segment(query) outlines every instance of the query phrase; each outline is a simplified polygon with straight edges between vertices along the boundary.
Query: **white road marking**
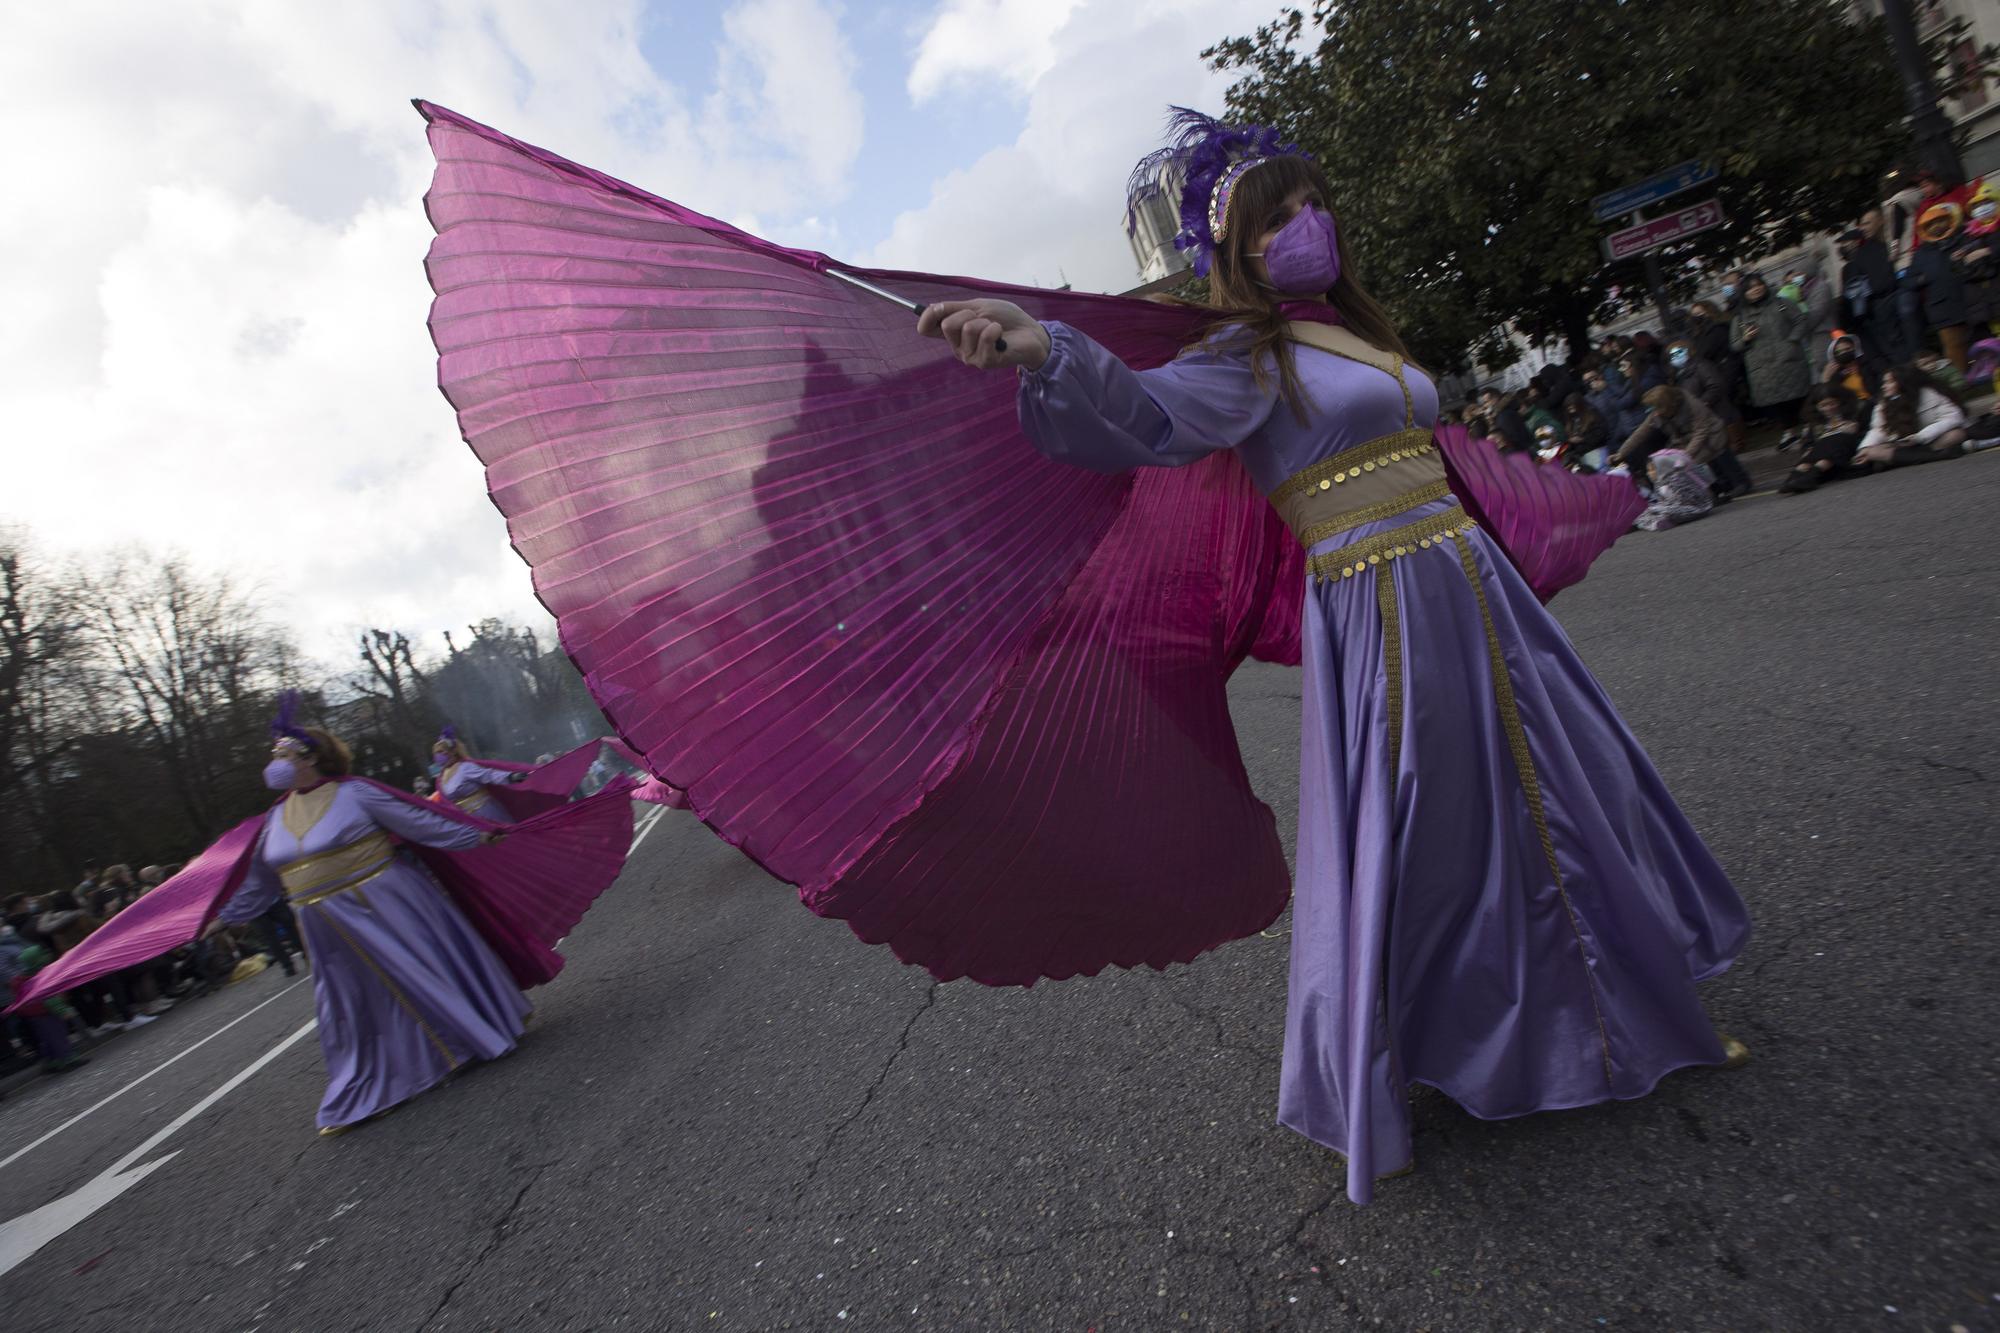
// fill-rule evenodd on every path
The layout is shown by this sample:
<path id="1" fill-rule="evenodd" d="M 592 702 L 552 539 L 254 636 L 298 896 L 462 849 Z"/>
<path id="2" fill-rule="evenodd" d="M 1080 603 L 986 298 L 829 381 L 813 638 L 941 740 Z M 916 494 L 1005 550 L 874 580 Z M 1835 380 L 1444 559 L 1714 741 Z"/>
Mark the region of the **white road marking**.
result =
<path id="1" fill-rule="evenodd" d="M 95 1214 L 179 1154 L 173 1152 L 124 1175 L 128 1167 L 172 1136 L 314 1030 L 318 1021 L 310 1020 L 79 1189 L 33 1211 L 0 1224 L 0 1275 L 6 1274 L 47 1244 Z"/>
<path id="2" fill-rule="evenodd" d="M 0 1161 L 1 1170 L 62 1132 L 70 1128 L 154 1076 L 291 992 L 308 980 L 303 978 L 286 986 L 277 993 L 155 1067 L 39 1137 Z"/>
<path id="3" fill-rule="evenodd" d="M 177 1151 L 128 1171 L 138 1161 L 316 1029 L 318 1020 L 310 1020 L 95 1177 L 72 1192 L 44 1206 L 0 1224 L 0 1276 L 12 1270 L 50 1242 L 79 1225 L 179 1155 Z M 0 1169 L 72 1126 L 296 988 L 303 980 L 288 987 L 9 1156 L 0 1162 Z M 627 853 L 634 852 L 667 810 L 658 806 L 639 826 Z"/>
<path id="4" fill-rule="evenodd" d="M 645 838 L 666 812 L 666 806 L 657 806 L 641 823 L 628 849 L 628 857 L 636 851 Z"/>

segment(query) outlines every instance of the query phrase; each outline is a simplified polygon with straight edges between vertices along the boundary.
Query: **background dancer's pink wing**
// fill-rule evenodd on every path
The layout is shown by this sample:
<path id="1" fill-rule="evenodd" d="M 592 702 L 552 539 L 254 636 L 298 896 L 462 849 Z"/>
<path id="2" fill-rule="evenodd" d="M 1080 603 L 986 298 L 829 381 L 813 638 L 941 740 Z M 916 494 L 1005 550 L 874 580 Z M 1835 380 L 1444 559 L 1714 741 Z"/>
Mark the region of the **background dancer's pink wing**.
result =
<path id="1" fill-rule="evenodd" d="M 633 834 L 632 779 L 624 776 L 588 799 L 561 803 L 514 824 L 498 824 L 447 803 L 439 804 L 363 777 L 344 780 L 368 783 L 399 801 L 465 824 L 506 834 L 500 843 L 456 851 L 407 844 L 430 868 L 471 923 L 491 945 L 523 989 L 546 983 L 559 973 L 564 961 L 554 950 L 622 871 Z"/>
<path id="2" fill-rule="evenodd" d="M 1463 426 L 1441 426 L 1434 432 L 1455 496 L 1466 511 L 1501 545 L 1535 593 L 1546 603 L 1559 591 L 1583 579 L 1591 563 L 1616 541 L 1645 509 L 1645 502 L 1629 478 L 1577 474 L 1522 453 L 1502 453 L 1489 442 L 1474 441 Z"/>
<path id="3" fill-rule="evenodd" d="M 242 881 L 264 820 L 262 812 L 239 823 L 170 878 L 149 891 L 29 980 L 14 1008 L 160 956 L 195 940 Z"/>
<path id="4" fill-rule="evenodd" d="M 1302 558 L 1231 457 L 1141 479 L 1098 476 L 1041 459 L 1017 433 L 1011 378 L 968 371 L 914 332 L 909 313 L 824 277 L 825 257 L 777 247 L 428 105 L 438 170 L 426 202 L 438 235 L 428 260 L 441 382 L 567 648 L 618 731 L 712 828 L 801 891 L 808 904 L 939 973 L 1006 983 L 1184 958 L 1268 922 L 1288 891 L 1273 818 L 1248 790 L 1222 695 L 1227 674 L 1248 651 L 1296 662 Z M 1169 306 L 873 271 L 866 276 L 919 302 L 993 292 L 1086 330 L 1136 366 L 1163 362 L 1185 342 L 1195 317 Z"/>

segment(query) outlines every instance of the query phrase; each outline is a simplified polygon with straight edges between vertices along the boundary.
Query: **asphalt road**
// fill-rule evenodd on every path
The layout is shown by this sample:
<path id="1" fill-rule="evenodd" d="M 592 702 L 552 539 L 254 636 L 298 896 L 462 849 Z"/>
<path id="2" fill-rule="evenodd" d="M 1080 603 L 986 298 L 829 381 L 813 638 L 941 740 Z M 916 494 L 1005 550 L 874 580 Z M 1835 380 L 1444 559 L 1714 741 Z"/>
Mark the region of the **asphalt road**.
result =
<path id="1" fill-rule="evenodd" d="M 1988 455 L 1787 498 L 1751 498 L 1681 531 L 1628 536 L 1556 610 L 1752 903 L 1760 933 L 1738 969 L 1711 987 L 1711 1012 L 1757 1052 L 1748 1071 L 1680 1073 L 1643 1101 L 1488 1124 L 1420 1091 L 1416 1175 L 1386 1184 L 1368 1210 L 1346 1203 L 1338 1159 L 1273 1125 L 1286 968 L 1283 926 L 1186 967 L 1010 991 L 938 984 L 820 919 L 682 813 L 667 813 L 575 937 L 524 1046 L 344 1138 L 320 1140 L 310 1124 L 323 1081 L 310 1019 L 309 991 L 272 971 L 105 1046 L 85 1072 L 15 1090 L 0 1105 L 1 1264 L 44 1241 L 0 1279 L 0 1325 L 28 1330 L 634 1329 L 1501 1330 L 1970 1329 L 2000 1327 L 2000 1098 L 1996 1098 L 1996 720 L 2000 713 L 2000 457 Z M 1237 681 L 1236 714 L 1254 778 L 1287 823 L 1296 788 L 1297 674 L 1251 667 Z"/>

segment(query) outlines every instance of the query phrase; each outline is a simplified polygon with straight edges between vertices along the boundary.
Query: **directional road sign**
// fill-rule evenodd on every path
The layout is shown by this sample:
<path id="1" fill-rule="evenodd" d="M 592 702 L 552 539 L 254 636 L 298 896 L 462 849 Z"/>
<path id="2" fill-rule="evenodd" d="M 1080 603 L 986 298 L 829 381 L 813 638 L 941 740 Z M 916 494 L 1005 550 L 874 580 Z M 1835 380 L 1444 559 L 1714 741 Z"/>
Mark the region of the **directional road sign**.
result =
<path id="1" fill-rule="evenodd" d="M 1597 197 L 1592 202 L 1594 216 L 1599 222 L 1630 214 L 1647 205 L 1716 180 L 1720 173 L 1715 166 L 1698 161 L 1688 161 L 1632 185 Z"/>
<path id="2" fill-rule="evenodd" d="M 1610 234 L 1604 241 L 1604 251 L 1609 260 L 1618 261 L 1647 251 L 1681 238 L 1716 227 L 1725 220 L 1719 202 L 1708 200 L 1648 222 Z"/>

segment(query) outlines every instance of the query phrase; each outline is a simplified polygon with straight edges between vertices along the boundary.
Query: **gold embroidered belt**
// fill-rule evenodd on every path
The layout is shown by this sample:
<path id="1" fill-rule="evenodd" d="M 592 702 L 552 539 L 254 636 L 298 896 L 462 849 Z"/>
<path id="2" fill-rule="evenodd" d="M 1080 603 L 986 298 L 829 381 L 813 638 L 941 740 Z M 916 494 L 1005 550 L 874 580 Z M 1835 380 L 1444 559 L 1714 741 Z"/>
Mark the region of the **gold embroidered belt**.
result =
<path id="1" fill-rule="evenodd" d="M 1459 505 L 1453 504 L 1450 508 L 1397 528 L 1375 534 L 1351 543 L 1311 555 L 1308 560 L 1309 571 L 1317 579 L 1348 578 L 1390 561 L 1444 544 L 1448 540 L 1470 532 L 1477 526 Z"/>
<path id="2" fill-rule="evenodd" d="M 343 846 L 295 860 L 276 869 L 290 905 L 309 906 L 372 880 L 388 869 L 395 860 L 395 847 L 388 835 L 377 832 Z"/>
<path id="3" fill-rule="evenodd" d="M 482 784 L 481 786 L 475 786 L 471 793 L 461 798 L 457 798 L 452 803 L 465 812 L 476 812 L 492 804 L 494 799 Z"/>
<path id="4" fill-rule="evenodd" d="M 1438 456 L 1431 431 L 1413 427 L 1337 454 L 1296 473 L 1271 493 L 1269 500 L 1303 547 L 1308 549 L 1338 534 L 1369 523 L 1381 521 L 1448 497 L 1449 491 L 1442 459 Z"/>

